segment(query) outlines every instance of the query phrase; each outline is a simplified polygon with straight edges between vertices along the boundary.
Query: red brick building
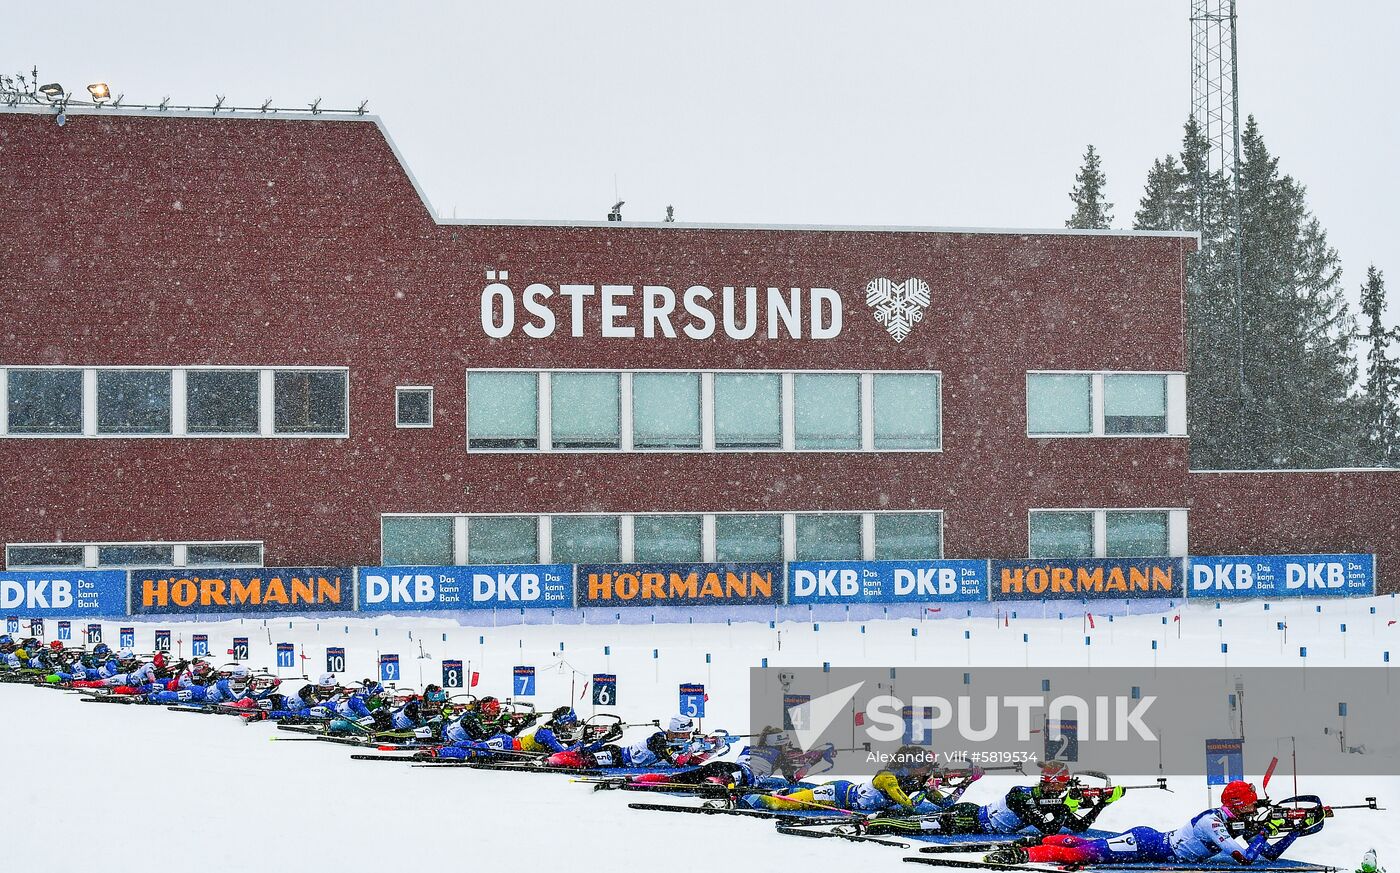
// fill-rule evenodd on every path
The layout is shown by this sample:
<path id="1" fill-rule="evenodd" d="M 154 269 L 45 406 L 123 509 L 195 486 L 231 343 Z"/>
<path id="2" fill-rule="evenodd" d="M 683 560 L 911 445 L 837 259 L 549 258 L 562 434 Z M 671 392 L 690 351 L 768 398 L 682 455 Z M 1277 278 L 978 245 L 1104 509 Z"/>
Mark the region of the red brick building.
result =
<path id="1" fill-rule="evenodd" d="M 237 563 L 280 565 L 645 560 L 1313 552 L 1376 552 L 1383 588 L 1400 588 L 1400 471 L 1190 473 L 1185 412 L 1184 267 L 1195 238 L 1169 233 L 457 221 L 437 219 L 378 120 L 70 111 L 63 127 L 45 110 L 0 110 L 0 399 L 0 532 L 9 566 Z"/>

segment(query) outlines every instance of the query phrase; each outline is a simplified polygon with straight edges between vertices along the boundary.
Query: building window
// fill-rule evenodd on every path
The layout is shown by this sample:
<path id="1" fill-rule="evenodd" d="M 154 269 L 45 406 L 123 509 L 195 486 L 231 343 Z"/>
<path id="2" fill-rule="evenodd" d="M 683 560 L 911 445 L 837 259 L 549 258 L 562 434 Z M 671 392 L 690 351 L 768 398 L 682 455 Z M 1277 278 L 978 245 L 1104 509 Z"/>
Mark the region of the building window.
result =
<path id="1" fill-rule="evenodd" d="M 942 558 L 941 526 L 942 520 L 941 513 L 928 512 L 924 513 L 874 513 L 874 560 L 929 560 Z"/>
<path id="2" fill-rule="evenodd" d="M 169 370 L 135 370 L 103 369 L 97 371 L 97 430 L 98 434 L 137 435 L 170 434 L 171 429 L 171 375 Z"/>
<path id="3" fill-rule="evenodd" d="M 1109 434 L 1167 434 L 1167 377 L 1160 374 L 1107 374 L 1104 378 L 1104 433 Z"/>
<path id="4" fill-rule="evenodd" d="M 800 373 L 795 376 L 795 447 L 799 449 L 856 450 L 861 449 L 861 427 L 860 376 L 856 374 L 820 374 Z"/>
<path id="5" fill-rule="evenodd" d="M 940 376 L 936 374 L 908 373 L 877 373 L 873 377 L 874 448 L 878 450 L 937 450 L 941 444 Z"/>
<path id="6" fill-rule="evenodd" d="M 535 449 L 539 447 L 539 376 L 530 372 L 473 372 L 468 377 L 468 449 Z"/>
<path id="7" fill-rule="evenodd" d="M 97 564 L 101 567 L 161 567 L 174 565 L 173 545 L 140 544 L 99 545 Z"/>
<path id="8" fill-rule="evenodd" d="M 433 424 L 433 388 L 427 387 L 408 386 L 396 388 L 395 396 L 396 402 L 396 426 L 400 428 L 431 428 Z"/>
<path id="9" fill-rule="evenodd" d="M 1091 379 L 1090 374 L 1060 374 L 1032 373 L 1027 375 L 1027 433 L 1034 435 L 1087 435 L 1093 432 L 1092 412 Z"/>
<path id="10" fill-rule="evenodd" d="M 257 435 L 260 431 L 260 373 L 255 370 L 195 370 L 186 372 L 186 429 L 189 434 Z"/>
<path id="11" fill-rule="evenodd" d="M 632 378 L 633 425 L 633 447 L 639 449 L 699 449 L 701 444 L 701 422 L 700 377 L 695 373 L 647 373 L 635 373 Z"/>
<path id="12" fill-rule="evenodd" d="M 381 561 L 385 566 L 420 565 L 437 566 L 454 564 L 454 524 L 452 516 L 381 516 Z"/>
<path id="13" fill-rule="evenodd" d="M 715 446 L 719 449 L 749 449 L 782 448 L 782 377 L 778 374 L 752 373 L 718 373 L 713 377 Z"/>
<path id="14" fill-rule="evenodd" d="M 468 564 L 533 564 L 539 562 L 538 519 L 532 516 L 482 516 L 470 518 L 468 524 Z"/>
<path id="15" fill-rule="evenodd" d="M 186 548 L 186 566 L 238 567 L 242 566 L 263 567 L 262 543 L 190 543 Z"/>
<path id="16" fill-rule="evenodd" d="M 12 434 L 78 435 L 83 433 L 83 375 L 80 369 L 10 369 L 8 373 L 7 411 L 8 415 L 8 432 Z"/>
<path id="17" fill-rule="evenodd" d="M 1187 552 L 1187 511 L 1183 509 L 1078 509 L 1074 510 L 1032 510 L 1029 516 L 1029 549 L 1031 558 L 1142 557 L 1184 556 Z"/>
<path id="18" fill-rule="evenodd" d="M 721 514 L 715 516 L 715 560 L 722 562 L 756 562 L 781 561 L 783 556 L 783 545 L 782 514 Z"/>
<path id="19" fill-rule="evenodd" d="M 347 373 L 339 370 L 277 370 L 274 374 L 274 431 L 279 434 L 308 434 L 343 435 L 347 433 Z"/>
<path id="20" fill-rule="evenodd" d="M 1082 558 L 1095 556 L 1094 535 L 1094 513 L 1090 511 L 1033 511 L 1030 515 L 1030 531 L 1029 542 L 1031 558 Z"/>
<path id="21" fill-rule="evenodd" d="M 84 547 L 80 545 L 26 545 L 22 546 L 8 546 L 6 552 L 7 567 L 11 569 L 54 567 L 82 567 L 84 563 Z"/>
<path id="22" fill-rule="evenodd" d="M 558 372 L 551 374 L 551 398 L 552 446 L 557 449 L 620 449 L 620 419 L 621 379 L 619 373 Z"/>
<path id="23" fill-rule="evenodd" d="M 634 517 L 634 560 L 638 563 L 668 563 L 699 562 L 702 558 L 702 517 L 697 515 L 639 515 Z"/>
<path id="24" fill-rule="evenodd" d="M 863 560 L 862 517 L 858 514 L 833 514 L 798 514 L 795 519 L 796 537 L 796 561 Z"/>
<path id="25" fill-rule="evenodd" d="M 1160 557 L 1169 555 L 1169 513 L 1165 511 L 1105 511 L 1106 557 Z"/>
<path id="26" fill-rule="evenodd" d="M 619 516 L 560 515 L 552 517 L 551 524 L 552 538 L 552 553 L 551 560 L 557 563 L 584 564 L 595 563 L 616 563 L 620 561 L 620 533 Z"/>

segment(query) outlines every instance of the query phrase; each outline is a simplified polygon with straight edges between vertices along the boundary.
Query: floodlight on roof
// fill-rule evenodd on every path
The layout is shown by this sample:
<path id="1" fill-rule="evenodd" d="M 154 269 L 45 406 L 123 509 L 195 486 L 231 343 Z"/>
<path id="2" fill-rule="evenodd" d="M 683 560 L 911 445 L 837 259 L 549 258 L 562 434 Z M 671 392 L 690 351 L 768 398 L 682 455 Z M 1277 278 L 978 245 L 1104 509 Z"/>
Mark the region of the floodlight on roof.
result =
<path id="1" fill-rule="evenodd" d="M 87 85 L 87 89 L 94 101 L 100 102 L 111 98 L 111 93 L 108 84 L 103 81 Z"/>
<path id="2" fill-rule="evenodd" d="M 65 92 L 61 84 L 55 83 L 51 83 L 39 87 L 38 92 L 47 98 L 53 100 L 64 96 Z"/>

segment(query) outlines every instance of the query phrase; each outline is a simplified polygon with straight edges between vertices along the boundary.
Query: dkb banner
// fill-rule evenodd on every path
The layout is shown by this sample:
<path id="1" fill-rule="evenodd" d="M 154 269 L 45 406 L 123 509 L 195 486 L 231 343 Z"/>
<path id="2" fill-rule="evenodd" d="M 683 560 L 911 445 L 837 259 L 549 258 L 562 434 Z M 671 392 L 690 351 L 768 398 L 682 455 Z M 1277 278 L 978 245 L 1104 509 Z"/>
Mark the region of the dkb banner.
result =
<path id="1" fill-rule="evenodd" d="M 546 607 L 569 608 L 573 606 L 573 566 L 565 564 L 546 565 L 478 566 L 403 566 L 359 568 L 358 604 L 361 611 L 451 610 L 486 609 L 495 607 L 540 608 Z"/>
<path id="2" fill-rule="evenodd" d="M 225 613 L 248 614 L 326 612 L 347 612 L 353 609 L 352 572 L 350 568 L 309 567 L 305 568 L 199 568 L 134 569 L 130 571 L 130 605 L 132 614 L 196 614 Z"/>
<path id="3" fill-rule="evenodd" d="M 934 560 L 930 561 L 848 561 L 796 562 L 788 564 L 788 604 L 877 603 L 987 601 L 987 562 L 976 560 Z"/>
<path id="4" fill-rule="evenodd" d="M 1188 596 L 1218 598 L 1265 598 L 1364 596 L 1375 594 L 1375 559 L 1373 555 L 1355 554 L 1326 555 L 1212 556 L 1189 558 Z"/>
<path id="5" fill-rule="evenodd" d="M 782 602 L 783 564 L 768 563 L 606 564 L 583 564 L 576 567 L 577 606 L 628 606 L 778 604 Z"/>
<path id="6" fill-rule="evenodd" d="M 1020 559 L 991 561 L 991 600 L 1166 598 L 1183 595 L 1182 558 L 1095 558 L 1091 559 Z"/>
<path id="7" fill-rule="evenodd" d="M 56 569 L 39 571 L 0 571 L 0 609 L 31 617 L 66 616 L 120 616 L 126 613 L 126 571 L 78 569 Z"/>

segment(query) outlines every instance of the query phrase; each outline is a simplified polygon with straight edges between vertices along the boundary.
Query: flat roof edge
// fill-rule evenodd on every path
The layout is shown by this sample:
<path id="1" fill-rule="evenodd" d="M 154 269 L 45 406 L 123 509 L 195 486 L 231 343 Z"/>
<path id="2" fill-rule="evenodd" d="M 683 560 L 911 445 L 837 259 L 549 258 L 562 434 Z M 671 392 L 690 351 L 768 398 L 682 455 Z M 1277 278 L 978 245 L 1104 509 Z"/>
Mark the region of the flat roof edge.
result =
<path id="1" fill-rule="evenodd" d="M 1400 472 L 1400 467 L 1391 467 L 1379 466 L 1375 467 L 1304 468 L 1257 469 L 1192 469 L 1187 471 L 1192 474 L 1296 474 L 1300 473 L 1313 474 Z"/>
<path id="2" fill-rule="evenodd" d="M 166 109 L 101 106 L 76 106 L 66 109 L 67 116 L 176 118 L 214 120 L 368 122 L 376 125 L 435 223 L 441 226 L 484 227 L 628 228 L 666 230 L 707 230 L 934 234 L 1174 238 L 1200 241 L 1200 232 L 1188 231 L 1046 228 L 1011 228 L 944 226 L 790 224 L 786 223 L 656 222 L 589 220 L 444 218 L 432 203 L 379 115 L 349 111 L 296 112 L 268 111 L 247 108 L 211 110 L 173 107 Z M 0 106 L 0 114 L 56 115 L 54 107 L 28 105 Z"/>

